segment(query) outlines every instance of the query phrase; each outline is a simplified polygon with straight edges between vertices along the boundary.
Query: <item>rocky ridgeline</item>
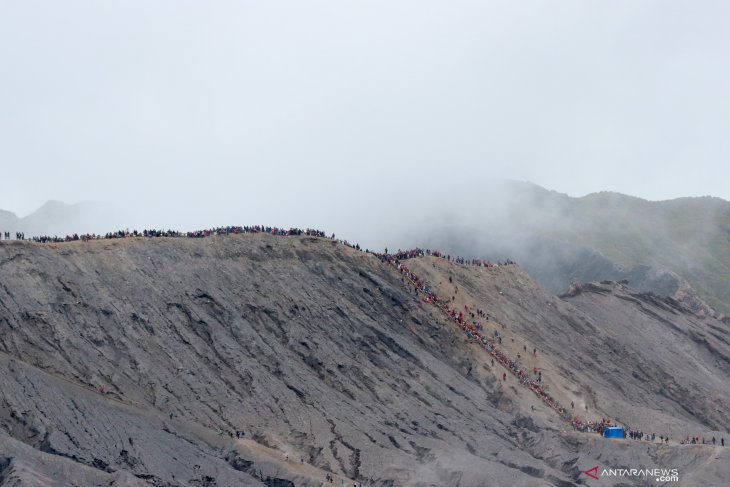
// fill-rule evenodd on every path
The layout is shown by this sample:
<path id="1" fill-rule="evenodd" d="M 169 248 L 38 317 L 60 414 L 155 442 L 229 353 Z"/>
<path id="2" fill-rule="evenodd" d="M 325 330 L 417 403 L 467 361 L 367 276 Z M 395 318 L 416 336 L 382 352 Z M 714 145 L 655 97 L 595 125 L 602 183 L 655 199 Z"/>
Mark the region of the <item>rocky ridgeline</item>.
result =
<path id="1" fill-rule="evenodd" d="M 576 485 L 592 465 L 662 464 L 669 459 L 698 485 L 728 473 L 726 451 L 703 446 L 655 445 L 575 433 L 544 409 L 512 379 L 505 382 L 486 354 L 403 283 L 399 274 L 376 257 L 330 239 L 246 234 L 195 239 L 133 238 L 52 244 L 0 243 L 0 480 L 0 485 L 100 485 L 213 486 L 254 485 L 319 486 L 331 474 L 335 485 L 345 482 L 367 485 Z M 560 299 L 545 292 L 516 266 L 489 267 L 460 266 L 432 256 L 409 260 L 409 266 L 439 287 L 451 277 L 462 295 L 486 309 L 507 336 L 538 346 L 553 393 L 577 398 L 594 410 L 628 424 L 646 425 L 647 431 L 670 427 L 672 438 L 695 432 L 722 434 L 728 419 L 729 349 L 726 324 L 623 289 L 603 289 Z"/>

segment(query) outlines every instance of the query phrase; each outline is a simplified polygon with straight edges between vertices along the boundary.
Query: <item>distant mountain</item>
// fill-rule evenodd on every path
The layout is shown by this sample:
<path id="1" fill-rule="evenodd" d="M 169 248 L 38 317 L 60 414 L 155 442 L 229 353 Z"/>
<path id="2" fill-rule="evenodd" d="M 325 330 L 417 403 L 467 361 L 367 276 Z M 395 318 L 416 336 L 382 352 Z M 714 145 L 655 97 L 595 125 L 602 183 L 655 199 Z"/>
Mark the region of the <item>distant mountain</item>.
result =
<path id="1" fill-rule="evenodd" d="M 665 270 L 671 271 L 686 279 L 711 306 L 725 312 L 730 310 L 730 203 L 718 198 L 682 198 L 668 201 L 652 202 L 615 193 L 599 193 L 569 200 L 570 204 L 550 228 L 542 228 L 545 234 L 559 240 L 581 244 L 599 251 L 609 259 L 621 266 L 627 279 L 640 283 L 646 280 L 659 287 L 658 294 L 673 294 L 683 289 L 683 283 Z"/>
<path id="2" fill-rule="evenodd" d="M 468 199 L 469 216 L 420 229 L 421 241 L 459 254 L 493 258 L 514 258 L 543 286 L 559 295 L 572 283 L 605 280 L 628 280 L 634 290 L 682 299 L 700 312 L 707 309 L 698 294 L 714 309 L 726 313 L 730 310 L 730 202 L 714 197 L 684 198 L 655 202 L 612 192 L 603 192 L 575 198 L 526 183 L 509 182 L 498 188 L 490 187 L 488 193 Z"/>
<path id="3" fill-rule="evenodd" d="M 0 231 L 9 231 L 18 227 L 18 217 L 14 213 L 4 210 L 0 210 Z"/>
<path id="4" fill-rule="evenodd" d="M 93 202 L 87 202 L 75 204 L 68 204 L 58 201 L 49 201 L 31 214 L 21 218 L 8 211 L 0 210 L 0 232 L 10 231 L 13 236 L 17 232 L 24 232 L 27 237 L 40 235 L 61 236 L 76 233 L 105 232 L 114 229 L 109 225 L 112 221 L 110 206 Z"/>

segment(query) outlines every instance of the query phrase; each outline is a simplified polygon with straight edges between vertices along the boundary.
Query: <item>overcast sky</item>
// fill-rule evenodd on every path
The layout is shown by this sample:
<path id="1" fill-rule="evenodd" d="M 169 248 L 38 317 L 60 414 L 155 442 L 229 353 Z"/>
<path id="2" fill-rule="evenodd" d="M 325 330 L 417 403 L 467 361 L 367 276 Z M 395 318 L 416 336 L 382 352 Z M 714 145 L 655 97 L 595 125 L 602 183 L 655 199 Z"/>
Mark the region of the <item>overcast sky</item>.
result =
<path id="1" fill-rule="evenodd" d="M 210 224 L 254 222 L 328 226 L 325 220 L 366 214 L 371 203 L 391 198 L 412 212 L 435 186 L 457 195 L 461 184 L 497 177 L 524 180 L 576 196 L 607 189 L 653 199 L 710 194 L 730 200 L 730 1 L 694 1 L 410 1 L 70 1 L 0 0 L 0 207 L 24 216 L 51 198 L 71 203 L 89 200 L 122 201 L 160 223 Z"/>

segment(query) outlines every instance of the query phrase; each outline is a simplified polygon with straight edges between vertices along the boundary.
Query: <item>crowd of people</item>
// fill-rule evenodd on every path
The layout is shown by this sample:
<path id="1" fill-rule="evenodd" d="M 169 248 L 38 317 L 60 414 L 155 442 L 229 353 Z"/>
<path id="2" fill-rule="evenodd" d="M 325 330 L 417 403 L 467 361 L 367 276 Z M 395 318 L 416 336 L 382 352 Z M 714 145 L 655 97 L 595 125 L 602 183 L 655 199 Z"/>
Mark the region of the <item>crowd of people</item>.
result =
<path id="1" fill-rule="evenodd" d="M 407 267 L 403 261 L 410 258 L 426 255 L 423 251 L 417 249 L 413 251 L 402 251 L 394 255 L 382 254 L 381 259 L 396 268 L 408 282 L 423 294 L 424 301 L 432 304 L 463 329 L 467 337 L 476 340 L 499 363 L 518 379 L 519 383 L 529 388 L 547 405 L 569 420 L 577 429 L 589 426 L 584 421 L 577 417 L 573 416 L 550 395 L 542 384 L 542 372 L 533 374 L 521 367 L 518 360 L 512 359 L 497 346 L 495 341 L 501 341 L 498 329 L 495 334 L 496 340 L 482 335 L 484 327 L 478 320 L 466 318 L 463 311 L 454 309 L 451 305 L 451 300 L 443 300 L 439 298 L 426 282 L 422 280 Z M 506 372 L 502 378 L 506 381 Z"/>
<path id="2" fill-rule="evenodd" d="M 141 237 L 154 238 L 158 237 L 179 238 L 200 238 L 214 236 L 264 233 L 279 236 L 304 236 L 324 238 L 336 240 L 335 233 L 328 235 L 324 231 L 313 229 L 287 228 L 259 225 L 250 226 L 225 226 L 184 232 L 170 229 L 120 230 L 103 234 L 90 233 L 82 234 L 76 233 L 64 236 L 52 236 L 46 235 L 26 237 L 24 232 L 15 232 L 15 239 L 43 243 L 57 243 Z M 454 263 L 467 266 L 492 267 L 507 265 L 515 265 L 515 261 L 509 260 L 502 262 L 494 263 L 488 260 L 472 259 L 456 256 L 437 250 L 417 248 L 413 250 L 399 251 L 392 255 L 397 258 L 402 259 L 424 256 L 438 257 Z M 363 251 L 359 244 L 352 244 L 345 240 L 337 240 L 344 245 L 359 251 Z M 11 232 L 0 232 L 0 236 L 7 240 L 11 240 Z M 377 256 L 389 255 L 387 247 L 384 254 L 363 250 Z"/>
<path id="3" fill-rule="evenodd" d="M 688 437 L 680 441 L 681 444 L 701 444 L 706 445 L 708 444 L 717 445 L 717 440 L 714 435 L 711 439 L 703 437 Z M 721 446 L 725 447 L 725 442 L 724 438 L 721 438 L 720 441 Z"/>
<path id="4" fill-rule="evenodd" d="M 465 306 L 468 316 L 463 311 L 454 309 L 451 305 L 453 298 L 444 300 L 437 296 L 426 281 L 422 280 L 407 267 L 404 260 L 430 254 L 420 249 L 401 251 L 391 255 L 386 253 L 379 255 L 380 259 L 395 268 L 407 282 L 423 295 L 423 300 L 435 306 L 449 319 L 462 328 L 467 338 L 474 339 L 492 356 L 491 364 L 494 365 L 495 360 L 517 379 L 520 384 L 530 389 L 544 404 L 558 413 L 560 417 L 571 425 L 574 430 L 582 432 L 591 432 L 603 435 L 604 429 L 611 426 L 617 426 L 608 418 L 602 418 L 598 421 L 585 420 L 574 414 L 575 405 L 571 401 L 571 407 L 568 409 L 551 396 L 542 384 L 542 372 L 535 367 L 531 371 L 524 368 L 520 363 L 521 353 L 515 361 L 496 345 L 503 343 L 499 330 L 494 330 L 493 337 L 489 338 L 482 333 L 484 326 L 477 318 L 483 318 L 485 322 L 489 320 L 487 313 L 480 308 Z M 634 439 L 655 441 L 656 434 L 649 435 L 637 430 L 629 429 L 624 435 Z M 668 436 L 660 436 L 661 442 L 668 443 Z M 504 382 L 507 378 L 507 371 L 501 375 Z M 537 356 L 537 348 L 532 349 L 533 356 Z M 693 442 L 698 443 L 700 437 L 694 437 Z M 506 264 L 514 264 L 511 260 Z M 523 351 L 527 352 L 526 344 Z M 721 445 L 724 446 L 724 438 Z"/>
<path id="5" fill-rule="evenodd" d="M 514 261 L 510 260 L 500 263 L 493 263 L 489 260 L 477 259 L 470 259 L 449 254 L 436 250 L 418 248 L 409 250 L 400 250 L 390 255 L 386 247 L 384 254 L 376 254 L 382 259 L 389 257 L 399 260 L 405 260 L 411 258 L 426 256 L 438 257 L 454 263 L 467 266 L 488 267 L 494 267 L 502 265 L 515 265 Z"/>
<path id="6" fill-rule="evenodd" d="M 307 236 L 329 238 L 335 238 L 334 234 L 329 237 L 322 230 L 292 228 L 288 229 L 268 226 L 256 225 L 252 226 L 228 226 L 184 232 L 173 230 L 164 230 L 146 229 L 141 231 L 133 230 L 121 230 L 104 234 L 73 234 L 62 237 L 56 236 L 37 236 L 26 238 L 24 232 L 16 232 L 15 240 L 27 240 L 40 243 L 56 243 L 78 241 L 86 241 L 106 239 L 114 239 L 136 237 L 177 237 L 198 238 L 222 235 L 265 233 L 280 236 Z M 10 232 L 2 232 L 6 240 L 10 240 Z"/>
<path id="7" fill-rule="evenodd" d="M 636 440 L 641 440 L 645 439 L 651 441 L 655 441 L 655 435 L 653 432 L 651 435 L 643 433 L 642 431 L 631 429 L 627 430 L 629 431 L 625 431 L 625 437 Z"/>

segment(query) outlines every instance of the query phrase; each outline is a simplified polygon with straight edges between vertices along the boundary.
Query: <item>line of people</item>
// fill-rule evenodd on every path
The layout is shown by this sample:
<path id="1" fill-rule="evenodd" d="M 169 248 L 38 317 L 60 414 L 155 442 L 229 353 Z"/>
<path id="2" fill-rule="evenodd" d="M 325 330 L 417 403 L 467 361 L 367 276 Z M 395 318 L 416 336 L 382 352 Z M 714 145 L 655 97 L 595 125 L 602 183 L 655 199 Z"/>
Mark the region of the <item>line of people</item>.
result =
<path id="1" fill-rule="evenodd" d="M 602 418 L 598 421 L 582 419 L 574 414 L 575 405 L 572 401 L 570 411 L 550 395 L 542 385 L 542 372 L 535 367 L 532 371 L 532 376 L 519 365 L 520 353 L 517 360 L 511 359 L 495 345 L 502 342 L 502 338 L 498 330 L 494 330 L 494 339 L 489 339 L 482 335 L 483 325 L 476 320 L 474 309 L 476 309 L 476 315 L 488 321 L 490 317 L 481 309 L 465 305 L 465 309 L 472 319 L 465 318 L 464 312 L 456 310 L 449 305 L 450 300 L 443 301 L 432 291 L 428 283 L 418 277 L 401 261 L 430 254 L 418 249 L 400 252 L 394 255 L 389 255 L 386 248 L 386 254 L 379 254 L 379 258 L 397 269 L 410 285 L 424 294 L 424 301 L 434 305 L 464 330 L 467 337 L 477 340 L 493 357 L 492 366 L 495 359 L 517 377 L 521 385 L 528 387 L 544 403 L 559 414 L 562 419 L 570 423 L 574 430 L 582 432 L 591 432 L 603 435 L 604 429 L 611 426 L 617 426 L 608 418 Z M 627 429 L 623 436 L 638 440 L 656 441 L 655 432 L 650 435 L 634 429 Z M 704 437 L 687 437 L 681 444 L 701 444 L 707 444 Z M 660 442 L 669 443 L 668 435 L 660 435 Z M 502 376 L 502 380 L 506 382 L 507 376 L 506 371 Z M 537 356 L 537 348 L 532 349 L 533 356 Z M 725 442 L 721 437 L 720 443 L 724 448 Z M 714 436 L 711 443 L 715 445 L 717 440 Z M 527 345 L 522 347 L 527 354 Z M 515 264 L 511 260 L 506 263 Z"/>
<path id="2" fill-rule="evenodd" d="M 286 228 L 273 226 L 254 225 L 250 226 L 224 226 L 186 232 L 167 229 L 121 230 L 100 234 L 92 233 L 80 234 L 76 233 L 60 237 L 46 235 L 26 237 L 24 232 L 15 232 L 15 240 L 25 240 L 40 243 L 57 243 L 140 237 L 173 237 L 200 238 L 212 236 L 264 233 L 279 236 L 305 236 L 332 239 L 356 250 L 374 254 L 382 259 L 385 256 L 389 255 L 387 247 L 384 254 L 373 252 L 367 249 L 363 250 L 358 244 L 352 244 L 346 240 L 337 240 L 335 234 L 328 235 L 323 231 L 314 229 Z M 503 262 L 493 262 L 481 259 L 471 259 L 452 255 L 439 250 L 417 248 L 412 250 L 399 251 L 391 256 L 400 260 L 423 256 L 431 256 L 441 258 L 454 263 L 466 266 L 491 267 L 510 265 L 517 265 L 513 260 L 507 260 Z M 11 240 L 11 232 L 0 233 L 7 240 Z"/>
<path id="3" fill-rule="evenodd" d="M 323 231 L 314 229 L 284 228 L 259 225 L 251 226 L 227 226 L 184 232 L 173 230 L 164 230 L 146 229 L 141 231 L 133 230 L 120 230 L 103 234 L 96 234 L 92 233 L 82 234 L 75 233 L 64 237 L 43 235 L 26 238 L 24 232 L 15 232 L 16 240 L 27 240 L 39 243 L 57 243 L 77 241 L 83 241 L 137 237 L 176 237 L 199 238 L 213 236 L 242 234 L 265 233 L 280 236 L 307 236 L 336 239 L 333 233 L 330 238 Z M 2 232 L 6 240 L 10 240 L 10 232 Z M 359 245 L 355 247 L 359 250 Z"/>
<path id="4" fill-rule="evenodd" d="M 704 437 L 698 437 L 700 436 L 692 437 L 688 437 L 680 441 L 681 444 L 698 444 L 707 445 L 711 444 L 713 445 L 717 445 L 717 440 L 715 436 L 712 437 L 711 440 Z M 720 438 L 720 443 L 723 448 L 725 446 L 725 442 L 724 438 Z"/>
<path id="5" fill-rule="evenodd" d="M 492 364 L 495 360 L 507 369 L 512 375 L 516 376 L 520 384 L 528 388 L 545 404 L 556 412 L 577 431 L 602 433 L 604 428 L 612 425 L 610 419 L 604 417 L 599 421 L 585 420 L 573 414 L 574 404 L 570 411 L 550 395 L 542 384 L 542 372 L 533 367 L 532 374 L 520 366 L 519 361 L 511 358 L 495 344 L 502 341 L 499 331 L 495 330 L 495 338 L 487 338 L 482 334 L 483 326 L 476 320 L 465 319 L 463 311 L 457 311 L 449 305 L 450 300 L 443 301 L 433 292 L 428 283 L 421 279 L 408 268 L 402 261 L 411 258 L 428 255 L 419 249 L 413 251 L 401 251 L 396 255 L 380 254 L 381 260 L 394 267 L 406 280 L 409 284 L 422 292 L 424 301 L 435 306 L 449 319 L 453 321 L 464 330 L 467 338 L 476 340 L 493 357 Z M 488 319 L 487 314 L 482 310 L 478 310 L 478 315 Z M 507 378 L 507 372 L 501 374 L 504 382 Z M 535 347 L 533 355 L 538 354 Z"/>
<path id="6" fill-rule="evenodd" d="M 465 257 L 454 256 L 438 250 L 424 249 L 419 248 L 408 250 L 399 250 L 393 254 L 389 254 L 386 247 L 384 254 L 377 254 L 381 259 L 389 257 L 399 260 L 405 260 L 411 258 L 426 256 L 438 257 L 454 263 L 467 266 L 488 267 L 492 267 L 508 265 L 517 265 L 514 261 L 510 260 L 494 263 L 489 260 L 463 258 Z"/>
<path id="7" fill-rule="evenodd" d="M 475 339 L 501 364 L 519 379 L 520 383 L 530 388 L 544 402 L 552 408 L 557 410 L 561 415 L 567 410 L 559 405 L 538 381 L 542 374 L 533 378 L 519 365 L 517 361 L 510 358 L 496 346 L 494 342 L 480 333 L 484 326 L 475 320 L 471 322 L 465 320 L 463 312 L 455 310 L 446 302 L 442 300 L 433 292 L 428 284 L 413 273 L 408 268 L 401 260 L 393 256 L 385 256 L 384 260 L 396 268 L 411 284 L 424 293 L 424 301 L 433 304 L 439 309 L 450 319 L 458 324 L 464 331 L 467 337 Z M 583 420 L 572 418 L 579 424 L 583 424 Z M 506 379 L 505 373 L 502 379 Z"/>

